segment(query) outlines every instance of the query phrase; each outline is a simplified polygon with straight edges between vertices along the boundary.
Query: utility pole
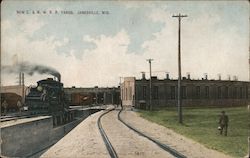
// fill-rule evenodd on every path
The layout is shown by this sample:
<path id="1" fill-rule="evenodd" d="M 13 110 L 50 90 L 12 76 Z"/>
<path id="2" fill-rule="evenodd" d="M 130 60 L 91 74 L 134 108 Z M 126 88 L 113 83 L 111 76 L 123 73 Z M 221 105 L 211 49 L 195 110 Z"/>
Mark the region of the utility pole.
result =
<path id="1" fill-rule="evenodd" d="M 250 130 L 248 130 L 248 157 L 250 157 Z M 249 66 L 249 82 L 250 80 L 250 46 L 249 49 L 249 60 L 248 58 Z M 248 116 L 250 119 L 250 105 L 248 105 Z M 250 129 L 250 122 L 248 125 Z"/>
<path id="2" fill-rule="evenodd" d="M 94 87 L 95 91 L 95 100 L 96 98 L 95 103 L 97 106 L 98 102 L 98 86 L 96 86 Z"/>
<path id="3" fill-rule="evenodd" d="M 147 59 L 147 60 L 149 63 L 150 77 L 149 82 L 150 80 L 149 89 L 149 93 L 150 95 L 149 100 L 149 105 L 150 103 L 149 107 L 150 105 L 150 110 L 152 110 L 152 81 L 151 77 L 152 79 L 151 68 L 151 61 L 153 61 L 153 59 Z"/>
<path id="4" fill-rule="evenodd" d="M 21 73 L 21 77 L 22 83 L 21 82 L 22 88 L 22 103 L 24 103 L 25 99 L 25 92 L 24 94 L 25 90 L 24 79 L 24 73 Z"/>
<path id="5" fill-rule="evenodd" d="M 171 17 L 178 18 L 179 23 L 178 36 L 178 113 L 179 123 L 183 123 L 182 114 L 182 105 L 181 90 L 181 20 L 183 17 L 187 17 L 187 15 L 181 15 L 179 12 L 179 15 L 174 15 Z"/>
<path id="6" fill-rule="evenodd" d="M 122 86 L 121 81 L 122 77 L 118 77 L 120 78 L 119 86 L 120 84 L 120 105 L 122 109 Z"/>

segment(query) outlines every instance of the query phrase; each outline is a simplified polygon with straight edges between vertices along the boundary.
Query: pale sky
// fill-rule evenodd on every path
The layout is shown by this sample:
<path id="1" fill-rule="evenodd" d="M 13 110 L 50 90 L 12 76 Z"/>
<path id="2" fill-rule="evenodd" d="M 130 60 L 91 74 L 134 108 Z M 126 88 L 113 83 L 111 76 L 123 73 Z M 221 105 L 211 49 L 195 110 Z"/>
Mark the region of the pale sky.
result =
<path id="1" fill-rule="evenodd" d="M 179 13 L 189 15 L 182 19 L 182 75 L 185 76 L 188 71 L 193 79 L 202 79 L 204 73 L 208 74 L 209 79 L 218 79 L 217 74 L 221 74 L 223 79 L 227 79 L 229 75 L 237 75 L 240 80 L 247 81 L 249 74 L 248 60 L 249 56 L 249 1 L 182 1 L 140 1 L 126 1 L 122 2 L 110 1 L 58 1 L 8 1 L 1 2 L 1 59 L 2 65 L 12 65 L 18 58 L 18 62 L 27 62 L 52 67 L 61 73 L 62 81 L 66 87 L 71 86 L 82 87 L 103 86 L 117 86 L 119 82 L 119 77 L 134 76 L 140 79 L 142 70 L 148 72 L 149 66 L 146 59 L 153 58 L 152 67 L 153 74 L 161 78 L 165 78 L 165 72 L 169 72 L 171 78 L 177 78 L 178 20 L 171 16 Z M 2 73 L 2 85 L 12 85 L 17 84 L 19 74 L 10 74 Z M 36 84 L 36 81 L 53 76 L 36 74 L 32 76 L 25 75 L 25 81 L 26 85 Z M 79 11 L 98 11 L 99 14 L 78 14 Z M 33 14 L 32 11 L 46 11 L 46 14 Z M 70 11 L 74 14 L 62 14 L 61 11 Z M 29 11 L 24 14 L 17 14 L 17 11 Z M 102 15 L 102 11 L 109 12 Z M 54 12 L 49 15 L 49 11 Z M 58 10 L 58 14 L 53 13 Z"/>

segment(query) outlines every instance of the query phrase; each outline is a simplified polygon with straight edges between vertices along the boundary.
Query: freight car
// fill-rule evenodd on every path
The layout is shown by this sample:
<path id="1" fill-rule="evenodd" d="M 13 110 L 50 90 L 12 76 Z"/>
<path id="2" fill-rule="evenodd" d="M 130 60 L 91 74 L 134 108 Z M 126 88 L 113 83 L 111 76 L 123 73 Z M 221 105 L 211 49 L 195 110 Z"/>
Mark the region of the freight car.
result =
<path id="1" fill-rule="evenodd" d="M 95 103 L 95 94 L 93 93 L 73 93 L 71 94 L 71 98 L 70 105 L 72 106 L 77 105 L 79 106 L 90 105 L 94 103 Z"/>
<path id="2" fill-rule="evenodd" d="M 1 112 L 3 113 L 4 111 L 3 102 L 6 101 L 8 105 L 7 108 L 7 112 L 12 111 L 17 111 L 20 109 L 17 106 L 17 102 L 20 101 L 20 102 L 22 101 L 22 97 L 19 95 L 15 93 L 2 93 L 0 94 L 1 96 Z"/>

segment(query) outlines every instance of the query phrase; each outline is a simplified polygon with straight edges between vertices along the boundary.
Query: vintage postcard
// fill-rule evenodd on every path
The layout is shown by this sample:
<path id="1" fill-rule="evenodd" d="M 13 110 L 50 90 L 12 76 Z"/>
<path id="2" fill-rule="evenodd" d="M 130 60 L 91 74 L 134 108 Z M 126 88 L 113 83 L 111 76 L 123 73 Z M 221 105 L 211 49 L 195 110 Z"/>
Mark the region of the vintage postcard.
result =
<path id="1" fill-rule="evenodd" d="M 2 0 L 1 5 L 1 105 L 1 157 L 79 157 L 83 158 L 106 157 L 146 157 L 150 158 L 187 157 L 225 158 L 234 157 L 250 157 L 250 91 L 249 16 L 249 1 L 190 1 L 130 1 L 44 0 Z"/>

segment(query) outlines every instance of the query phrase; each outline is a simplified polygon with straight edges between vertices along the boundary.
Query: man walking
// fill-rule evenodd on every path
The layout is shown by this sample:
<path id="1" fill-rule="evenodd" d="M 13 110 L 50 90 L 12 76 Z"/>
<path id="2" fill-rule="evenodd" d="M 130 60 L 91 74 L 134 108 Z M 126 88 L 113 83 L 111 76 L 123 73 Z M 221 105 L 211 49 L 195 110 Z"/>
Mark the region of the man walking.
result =
<path id="1" fill-rule="evenodd" d="M 227 136 L 227 132 L 228 124 L 229 120 L 227 114 L 226 116 L 225 111 L 222 111 L 219 119 L 219 126 L 221 136 L 223 133 L 223 129 L 224 131 L 224 135 Z"/>

